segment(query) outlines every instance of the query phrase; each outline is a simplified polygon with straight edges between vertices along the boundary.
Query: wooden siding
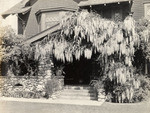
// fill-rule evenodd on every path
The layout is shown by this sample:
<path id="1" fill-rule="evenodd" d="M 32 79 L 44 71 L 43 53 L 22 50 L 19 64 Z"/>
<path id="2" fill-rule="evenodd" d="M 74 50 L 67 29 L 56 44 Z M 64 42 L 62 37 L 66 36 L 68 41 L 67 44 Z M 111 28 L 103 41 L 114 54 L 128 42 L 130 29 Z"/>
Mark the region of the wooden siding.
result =
<path id="1" fill-rule="evenodd" d="M 138 20 L 144 17 L 144 4 L 146 3 L 150 3 L 150 0 L 133 0 L 133 4 L 131 8 L 131 11 L 134 12 L 133 17 L 136 19 L 134 20 Z M 78 0 L 81 1 L 85 1 L 83 0 Z M 126 9 L 126 8 L 125 7 L 125 9 Z"/>
<path id="2" fill-rule="evenodd" d="M 98 13 L 104 18 L 115 20 L 117 19 L 117 20 L 119 19 L 121 21 L 125 19 L 125 18 L 128 14 L 130 10 L 129 11 L 129 7 L 130 7 L 128 2 L 124 3 L 117 4 L 119 3 L 117 3 L 104 5 L 102 4 L 98 5 L 94 5 L 91 7 L 89 6 L 81 7 L 81 9 L 88 9 L 89 12 L 91 9 Z"/>
<path id="3" fill-rule="evenodd" d="M 131 10 L 133 12 L 134 12 L 133 16 L 135 20 L 138 20 L 144 17 L 144 0 L 134 0 Z M 150 1 L 150 0 L 149 0 L 149 1 Z"/>
<path id="4" fill-rule="evenodd" d="M 30 13 L 27 23 L 25 31 L 25 35 L 28 37 L 29 37 L 33 36 L 41 31 L 42 31 L 41 27 L 39 28 L 40 25 L 37 23 L 39 23 L 37 18 L 35 14 L 39 9 L 46 9 L 56 7 L 58 8 L 58 4 L 59 6 L 60 7 L 68 7 L 66 8 L 70 7 L 70 8 L 74 6 L 75 8 L 77 7 L 77 3 L 73 2 L 73 0 L 72 0 L 67 0 L 71 2 L 67 2 L 66 5 L 63 3 L 59 1 L 59 2 L 61 3 L 57 3 L 58 1 L 54 0 L 30 0 L 32 1 L 30 5 L 33 5 L 31 10 Z M 136 19 L 134 20 L 138 20 L 143 17 L 144 17 L 144 3 L 150 3 L 150 0 L 134 0 L 133 4 L 131 8 L 131 11 L 134 12 L 133 17 Z M 112 13 L 114 9 L 114 8 L 108 6 L 111 4 L 107 5 L 105 6 L 108 7 L 108 10 L 106 7 L 106 11 L 104 5 L 102 5 L 99 7 L 98 7 L 99 10 L 97 10 L 97 6 L 95 7 L 93 6 L 98 12 L 99 11 L 100 15 L 103 12 L 107 12 L 107 11 L 109 12 L 101 15 L 104 17 L 105 17 L 109 18 L 113 16 L 110 16 Z M 127 14 L 129 9 L 128 8 L 125 3 L 125 5 L 123 7 L 122 5 L 123 20 Z M 75 1 L 81 1 L 79 0 L 74 0 Z M 120 5 L 122 4 L 124 3 L 120 3 Z M 110 14 L 110 15 L 106 15 L 106 14 Z M 43 26 L 43 30 L 45 29 Z M 112 5 L 114 5 L 113 3 Z M 118 5 L 117 3 L 116 5 Z"/>

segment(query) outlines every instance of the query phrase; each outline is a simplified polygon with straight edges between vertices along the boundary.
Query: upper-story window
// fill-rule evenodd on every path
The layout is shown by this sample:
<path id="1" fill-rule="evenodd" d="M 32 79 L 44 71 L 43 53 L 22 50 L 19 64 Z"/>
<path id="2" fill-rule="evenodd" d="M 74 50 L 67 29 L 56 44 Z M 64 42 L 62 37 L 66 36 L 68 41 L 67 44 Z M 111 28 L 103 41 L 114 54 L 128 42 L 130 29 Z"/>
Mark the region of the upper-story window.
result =
<path id="1" fill-rule="evenodd" d="M 62 17 L 62 15 L 67 11 L 52 11 L 54 12 L 50 11 L 48 12 L 42 12 L 39 14 L 37 16 L 39 27 L 39 32 L 43 31 L 59 23 Z"/>
<path id="2" fill-rule="evenodd" d="M 24 35 L 26 28 L 27 23 L 29 16 L 30 13 L 29 12 L 25 14 L 23 14 L 21 13 L 17 15 L 18 17 L 18 34 L 20 34 Z"/>
<path id="3" fill-rule="evenodd" d="M 59 13 L 57 12 L 53 13 L 47 13 L 45 19 L 45 28 L 47 29 L 52 26 L 57 24 L 59 22 L 60 18 L 59 17 Z"/>

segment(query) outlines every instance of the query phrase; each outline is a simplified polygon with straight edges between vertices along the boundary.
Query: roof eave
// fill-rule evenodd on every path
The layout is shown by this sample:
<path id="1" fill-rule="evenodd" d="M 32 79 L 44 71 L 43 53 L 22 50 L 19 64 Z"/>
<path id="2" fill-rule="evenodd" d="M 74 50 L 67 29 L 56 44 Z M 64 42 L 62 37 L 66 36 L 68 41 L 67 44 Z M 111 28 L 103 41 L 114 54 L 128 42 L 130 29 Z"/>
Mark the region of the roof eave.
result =
<path id="1" fill-rule="evenodd" d="M 36 12 L 35 15 L 38 15 L 42 13 L 47 12 L 60 11 L 73 11 L 73 12 L 77 10 L 76 8 L 72 8 L 60 7 L 56 7 L 58 8 L 53 8 L 41 9 Z"/>
<path id="2" fill-rule="evenodd" d="M 1 14 L 3 17 L 6 17 L 11 14 L 16 14 L 17 10 L 20 11 L 21 9 L 26 7 L 27 2 L 31 1 L 29 0 L 23 0 L 21 1 L 6 11 Z M 16 8 L 17 8 L 17 9 L 16 10 Z"/>
<path id="3" fill-rule="evenodd" d="M 31 10 L 31 7 L 26 7 L 25 9 L 23 8 L 17 11 L 12 12 L 4 13 L 2 15 L 4 18 L 12 14 L 12 15 L 17 14 L 21 14 L 22 12 L 23 15 L 27 13 Z"/>
<path id="4" fill-rule="evenodd" d="M 110 4 L 118 3 L 129 2 L 130 3 L 134 0 L 125 0 L 127 1 L 123 1 L 113 2 L 114 1 L 110 2 L 104 3 L 106 2 L 102 3 L 89 3 L 88 2 L 89 1 L 81 1 L 78 5 L 78 7 L 83 7 L 97 5 L 101 5 L 105 4 L 103 5 Z M 84 2 L 86 2 L 88 3 L 86 3 Z"/>

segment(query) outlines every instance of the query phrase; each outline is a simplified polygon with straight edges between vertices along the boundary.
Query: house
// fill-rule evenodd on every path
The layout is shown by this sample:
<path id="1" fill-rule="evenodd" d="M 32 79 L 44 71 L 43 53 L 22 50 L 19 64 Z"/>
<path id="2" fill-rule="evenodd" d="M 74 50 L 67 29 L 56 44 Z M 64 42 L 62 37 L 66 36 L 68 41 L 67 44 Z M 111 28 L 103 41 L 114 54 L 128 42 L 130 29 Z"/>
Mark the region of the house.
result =
<path id="1" fill-rule="evenodd" d="M 129 13 L 129 12 L 133 12 L 133 17 L 137 20 L 144 17 L 149 17 L 150 13 L 149 15 L 150 0 L 133 0 L 133 3 L 132 0 L 91 0 L 62 0 L 58 1 L 50 0 L 43 0 L 45 1 L 39 0 L 24 0 L 19 3 L 13 7 L 2 14 L 3 18 L 11 14 L 15 14 L 18 15 L 18 34 L 24 34 L 25 36 L 29 38 L 35 35 L 48 28 L 59 21 L 59 17 L 58 14 L 62 11 L 76 11 L 78 8 L 91 10 L 91 9 L 97 12 L 103 16 L 103 17 L 108 18 L 116 19 L 116 18 L 120 19 L 124 19 Z"/>
<path id="2" fill-rule="evenodd" d="M 143 17 L 145 17 L 150 18 L 150 0 L 23 0 L 23 1 L 19 3 L 7 11 L 3 13 L 3 17 L 5 17 L 11 14 L 17 14 L 18 16 L 18 34 L 22 34 L 26 36 L 27 38 L 25 42 L 23 42 L 23 44 L 28 43 L 35 43 L 45 37 L 49 34 L 54 32 L 58 30 L 59 28 L 58 26 L 61 19 L 61 14 L 62 16 L 64 12 L 70 11 L 68 12 L 73 12 L 79 9 L 86 9 L 89 11 L 93 10 L 94 11 L 100 14 L 102 17 L 116 21 L 123 21 L 127 15 L 132 14 L 136 21 L 137 20 Z M 90 75 L 87 74 L 92 72 L 92 71 L 90 67 L 87 67 L 90 66 L 92 61 L 88 61 L 84 59 L 79 63 L 82 64 L 88 64 L 88 65 L 85 69 L 90 71 L 86 74 L 89 75 L 85 78 L 85 76 L 83 76 L 84 71 L 80 71 L 80 75 L 79 72 L 80 78 L 76 76 L 77 80 L 73 81 L 75 84 L 80 81 L 81 77 L 84 79 L 86 84 L 88 84 L 90 80 Z M 73 64 L 75 65 L 72 68 L 71 67 L 71 65 L 66 65 L 66 72 L 71 75 L 73 76 L 67 78 L 70 79 L 74 79 L 77 74 L 73 73 L 73 68 L 74 67 L 78 68 L 78 70 L 80 66 L 83 67 L 84 65 Z M 68 72 L 67 71 L 67 70 L 71 68 L 72 73 Z"/>
<path id="3" fill-rule="evenodd" d="M 77 4 L 75 1 L 71 0 L 62 0 L 58 1 L 52 0 L 23 0 L 23 1 L 19 3 L 7 11 L 3 13 L 3 15 L 4 17 L 11 14 L 17 14 L 18 16 L 18 34 L 23 34 L 27 36 L 28 37 L 30 37 L 37 34 L 51 26 L 59 21 L 59 13 L 63 11 L 76 11 L 77 9 Z M 51 18 L 52 17 L 54 18 Z"/>
<path id="4" fill-rule="evenodd" d="M 48 36 L 56 33 L 59 31 L 59 22 L 61 18 L 65 12 L 74 12 L 81 9 L 87 9 L 90 13 L 90 11 L 94 11 L 100 14 L 104 18 L 119 22 L 124 20 L 127 15 L 133 16 L 135 20 L 137 20 L 143 17 L 150 18 L 150 0 L 24 0 L 19 3 L 7 11 L 2 14 L 3 18 L 11 14 L 14 14 L 18 16 L 18 34 L 22 34 L 26 36 L 26 40 L 21 44 L 30 44 L 35 47 L 37 43 L 41 42 L 45 38 L 46 40 Z M 61 88 L 66 84 L 68 88 L 64 94 L 65 100 L 69 95 L 69 99 L 76 99 L 76 95 L 78 95 L 80 100 L 83 99 L 92 99 L 96 100 L 99 98 L 96 91 L 92 89 L 92 93 L 90 95 L 91 90 L 88 86 L 92 80 L 96 78 L 96 76 L 101 74 L 97 72 L 100 70 L 100 65 L 95 60 L 91 59 L 86 59 L 81 56 L 80 60 L 75 60 L 71 63 L 63 63 L 55 59 L 53 56 L 50 55 L 46 56 L 45 54 L 44 58 L 39 60 L 37 68 L 38 68 L 38 76 L 6 77 L 6 80 L 1 77 L 0 78 L 1 83 L 0 86 L 4 84 L 5 96 L 12 96 L 11 94 L 17 95 L 16 91 L 20 90 L 19 94 L 24 95 L 24 91 L 35 92 L 36 95 L 37 90 L 41 92 L 45 92 L 45 85 L 49 79 L 50 80 L 53 75 L 62 75 L 61 70 L 54 74 L 54 66 L 56 71 L 57 70 L 56 66 L 62 63 L 64 67 L 63 71 L 65 72 L 65 77 L 59 76 L 54 77 L 58 77 Z M 106 95 L 101 93 L 103 97 L 102 99 L 103 101 Z M 74 87 L 70 87 L 70 85 L 78 85 Z M 40 91 L 39 88 L 44 88 Z M 102 83 L 100 87 L 104 84 Z M 107 85 L 111 86 L 110 84 Z M 43 51 L 38 51 L 41 52 Z M 47 85 L 50 86 L 52 85 Z M 0 88 L 1 91 L 1 86 Z M 73 88 L 73 93 L 72 91 Z"/>

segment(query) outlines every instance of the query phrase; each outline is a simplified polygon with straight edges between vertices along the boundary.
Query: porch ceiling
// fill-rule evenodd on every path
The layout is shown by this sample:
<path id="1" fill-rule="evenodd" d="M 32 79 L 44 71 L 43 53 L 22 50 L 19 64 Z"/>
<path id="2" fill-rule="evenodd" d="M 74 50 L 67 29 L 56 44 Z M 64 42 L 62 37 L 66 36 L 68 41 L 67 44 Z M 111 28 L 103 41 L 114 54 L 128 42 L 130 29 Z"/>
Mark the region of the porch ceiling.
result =
<path id="1" fill-rule="evenodd" d="M 84 6 L 97 5 L 106 4 L 116 3 L 125 2 L 130 2 L 134 0 L 88 0 L 86 1 L 82 1 L 77 5 L 81 7 Z"/>

